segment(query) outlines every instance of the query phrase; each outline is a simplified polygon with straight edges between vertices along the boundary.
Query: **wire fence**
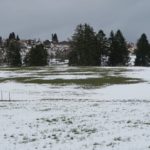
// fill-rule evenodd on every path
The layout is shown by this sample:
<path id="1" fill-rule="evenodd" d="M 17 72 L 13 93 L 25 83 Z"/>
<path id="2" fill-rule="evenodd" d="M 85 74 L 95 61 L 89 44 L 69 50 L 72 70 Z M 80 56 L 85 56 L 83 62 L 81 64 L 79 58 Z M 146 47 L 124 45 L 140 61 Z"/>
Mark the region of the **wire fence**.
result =
<path id="1" fill-rule="evenodd" d="M 11 96 L 10 92 L 7 92 L 7 96 L 5 92 L 5 95 L 3 91 L 1 91 L 1 99 L 0 100 L 2 101 L 6 100 L 7 101 L 11 101 Z"/>
<path id="2" fill-rule="evenodd" d="M 33 100 L 38 97 L 37 96 L 36 94 L 36 98 L 34 94 L 31 94 L 31 92 L 16 92 L 10 91 L 12 92 L 8 91 L 2 91 L 1 89 L 0 94 L 0 101 L 22 101 Z"/>

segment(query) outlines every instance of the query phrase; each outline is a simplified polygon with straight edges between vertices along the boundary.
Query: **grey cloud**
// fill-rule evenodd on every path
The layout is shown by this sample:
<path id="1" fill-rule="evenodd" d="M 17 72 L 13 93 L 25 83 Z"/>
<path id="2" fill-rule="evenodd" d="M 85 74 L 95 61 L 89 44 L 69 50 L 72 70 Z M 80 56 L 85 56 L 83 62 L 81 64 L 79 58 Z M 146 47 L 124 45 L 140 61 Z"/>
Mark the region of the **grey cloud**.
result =
<path id="1" fill-rule="evenodd" d="M 149 15 L 150 11 L 149 9 L 150 5 L 150 1 L 146 0 L 86 0 L 0 0 L 0 33 L 3 37 L 7 37 L 9 33 L 13 31 L 19 34 L 21 38 L 40 38 L 44 39 L 52 37 L 50 33 L 57 32 L 62 41 L 71 36 L 77 24 L 86 22 L 90 24 L 97 30 L 102 28 L 108 35 L 111 29 L 116 30 L 120 28 L 126 36 L 127 40 L 134 41 L 139 37 L 141 33 L 146 32 L 149 36 L 150 32 L 149 27 L 150 26 Z"/>

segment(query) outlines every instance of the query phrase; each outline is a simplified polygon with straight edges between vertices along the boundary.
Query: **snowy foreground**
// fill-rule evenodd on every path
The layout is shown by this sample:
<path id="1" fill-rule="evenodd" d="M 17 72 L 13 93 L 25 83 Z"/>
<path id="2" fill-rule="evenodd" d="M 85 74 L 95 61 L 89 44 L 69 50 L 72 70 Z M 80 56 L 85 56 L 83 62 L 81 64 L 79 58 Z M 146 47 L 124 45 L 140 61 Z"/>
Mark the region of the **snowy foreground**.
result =
<path id="1" fill-rule="evenodd" d="M 122 68 L 126 70 L 119 73 L 121 74 L 114 74 L 113 69 L 117 71 L 117 68 L 111 68 L 110 75 L 113 76 L 122 76 L 141 79 L 144 81 L 140 83 L 130 84 L 113 85 L 98 87 L 84 88 L 77 85 L 68 85 L 60 86 L 62 85 L 24 83 L 11 81 L 0 82 L 1 99 L 0 104 L 0 150 L 32 150 L 36 149 L 43 150 L 150 150 L 150 78 L 150 68 L 131 68 Z M 53 79 L 84 79 L 92 77 L 100 77 L 100 74 L 88 71 L 83 73 L 81 72 L 64 72 L 69 68 L 65 66 L 59 66 L 53 69 L 58 71 L 57 75 L 55 74 L 49 74 L 44 68 L 40 70 L 25 71 L 0 70 L 0 79 L 16 77 L 31 77 L 42 78 L 46 80 Z M 44 77 L 42 73 L 44 72 Z"/>

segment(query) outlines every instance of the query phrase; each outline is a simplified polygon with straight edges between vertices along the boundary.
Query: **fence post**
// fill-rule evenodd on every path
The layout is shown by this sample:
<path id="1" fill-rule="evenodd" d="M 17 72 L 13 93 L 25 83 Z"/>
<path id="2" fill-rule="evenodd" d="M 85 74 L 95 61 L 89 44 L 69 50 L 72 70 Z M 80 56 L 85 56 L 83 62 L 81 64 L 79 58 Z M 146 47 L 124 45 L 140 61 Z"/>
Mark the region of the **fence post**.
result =
<path id="1" fill-rule="evenodd" d="M 11 101 L 10 92 L 9 93 L 9 101 Z"/>
<path id="2" fill-rule="evenodd" d="M 3 101 L 3 94 L 1 90 L 1 101 Z"/>

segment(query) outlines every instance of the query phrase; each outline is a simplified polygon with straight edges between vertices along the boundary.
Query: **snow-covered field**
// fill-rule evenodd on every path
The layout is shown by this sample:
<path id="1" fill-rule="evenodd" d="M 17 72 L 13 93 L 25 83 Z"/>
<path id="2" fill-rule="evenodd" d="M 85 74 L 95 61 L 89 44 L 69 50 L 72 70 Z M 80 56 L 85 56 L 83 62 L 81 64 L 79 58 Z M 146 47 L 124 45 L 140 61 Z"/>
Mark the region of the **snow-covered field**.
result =
<path id="1" fill-rule="evenodd" d="M 119 68 L 100 68 L 94 67 L 84 68 L 61 66 L 56 66 L 49 68 L 36 68 L 24 69 L 0 68 L 0 89 L 1 93 L 0 98 L 0 150 L 32 150 L 36 149 L 43 150 L 123 150 L 150 150 L 150 92 L 150 68 L 139 67 Z M 46 81 L 60 79 L 71 80 L 97 78 L 101 78 L 105 76 L 126 77 L 140 79 L 140 82 L 127 84 L 106 84 L 102 86 L 83 86 L 76 84 L 68 84 L 62 85 L 58 84 L 38 83 L 24 83 L 24 80 L 30 79 L 40 79 Z"/>

